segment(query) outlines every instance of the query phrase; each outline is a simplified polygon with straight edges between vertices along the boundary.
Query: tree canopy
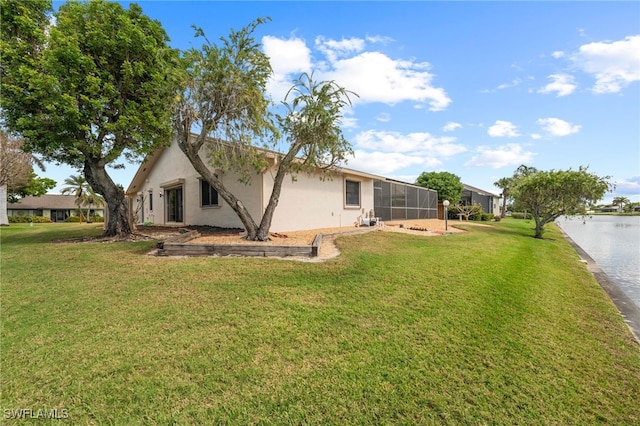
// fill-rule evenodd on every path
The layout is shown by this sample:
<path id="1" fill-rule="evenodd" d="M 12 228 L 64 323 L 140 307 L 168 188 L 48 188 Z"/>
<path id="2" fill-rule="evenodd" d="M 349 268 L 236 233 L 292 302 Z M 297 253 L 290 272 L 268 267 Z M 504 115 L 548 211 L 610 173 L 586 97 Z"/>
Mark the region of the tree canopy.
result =
<path id="1" fill-rule="evenodd" d="M 460 204 L 463 189 L 463 185 L 460 178 L 456 175 L 449 172 L 423 172 L 418 177 L 415 183 L 420 186 L 435 190 L 437 191 L 439 201 L 449 200 L 452 205 Z"/>
<path id="2" fill-rule="evenodd" d="M 14 202 L 21 198 L 29 195 L 38 196 L 45 194 L 50 189 L 56 186 L 56 182 L 48 178 L 41 178 L 36 175 L 33 169 L 34 163 L 44 170 L 42 163 L 32 155 L 22 150 L 23 140 L 7 133 L 6 131 L 0 129 L 0 226 L 4 226 L 8 225 L 7 207 L 7 202 Z"/>
<path id="3" fill-rule="evenodd" d="M 618 206 L 621 211 L 623 210 L 623 208 L 625 205 L 630 203 L 630 201 L 627 197 L 621 196 L 617 196 L 612 200 L 612 204 Z"/>
<path id="4" fill-rule="evenodd" d="M 105 197 L 109 212 L 109 221 L 105 229 L 106 235 L 122 235 L 132 232 L 123 189 L 114 184 L 105 167 L 118 167 L 119 158 L 135 160 L 170 140 L 172 104 L 175 100 L 177 81 L 174 77 L 178 61 L 178 52 L 168 47 L 168 38 L 160 23 L 145 16 L 135 2 L 126 10 L 118 3 L 99 0 L 64 3 L 55 14 L 56 25 L 48 25 L 52 7 L 49 1 L 24 2 L 4 0 L 2 16 L 2 114 L 6 126 L 24 137 L 25 149 L 38 153 L 46 160 L 70 165 L 84 171 L 86 179 L 95 191 Z"/>
<path id="5" fill-rule="evenodd" d="M 55 180 L 45 177 L 39 177 L 32 169 L 26 182 L 18 187 L 9 187 L 7 197 L 9 202 L 15 202 L 22 198 L 29 196 L 39 197 L 46 194 L 47 192 L 55 187 L 57 183 Z"/>
<path id="6" fill-rule="evenodd" d="M 239 31 L 232 30 L 228 38 L 221 38 L 219 45 L 211 43 L 200 29 L 196 29 L 196 35 L 204 37 L 204 43 L 200 49 L 192 49 L 184 55 L 186 71 L 183 76 L 183 93 L 174 111 L 173 126 L 178 145 L 199 174 L 209 183 L 236 213 L 247 231 L 247 240 L 267 240 L 272 217 L 278 202 L 284 176 L 319 167 L 329 168 L 344 159 L 351 150 L 338 125 L 342 108 L 349 103 L 348 92 L 333 82 L 315 82 L 311 76 L 303 74 L 287 95 L 289 103 L 285 103 L 286 114 L 275 117 L 271 112 L 271 103 L 266 96 L 266 86 L 272 72 L 269 60 L 253 37 L 254 30 L 269 19 L 258 19 Z M 240 199 L 228 189 L 214 170 L 222 172 L 232 170 L 239 173 L 244 183 L 249 183 L 252 176 L 268 169 L 273 166 L 275 173 L 274 186 L 267 207 L 258 222 L 253 218 Z M 281 132 L 278 123 L 289 144 L 285 153 L 257 148 L 274 148 L 280 139 Z"/>
<path id="7" fill-rule="evenodd" d="M 536 224 L 535 229 L 535 238 L 542 238 L 545 225 L 564 215 L 586 214 L 586 206 L 601 199 L 612 186 L 609 182 L 609 176 L 601 177 L 588 172 L 588 168 L 580 166 L 578 170 L 560 170 L 540 171 L 530 168 L 524 173 L 516 173 L 512 191 L 512 196 L 517 203 L 531 212 Z"/>

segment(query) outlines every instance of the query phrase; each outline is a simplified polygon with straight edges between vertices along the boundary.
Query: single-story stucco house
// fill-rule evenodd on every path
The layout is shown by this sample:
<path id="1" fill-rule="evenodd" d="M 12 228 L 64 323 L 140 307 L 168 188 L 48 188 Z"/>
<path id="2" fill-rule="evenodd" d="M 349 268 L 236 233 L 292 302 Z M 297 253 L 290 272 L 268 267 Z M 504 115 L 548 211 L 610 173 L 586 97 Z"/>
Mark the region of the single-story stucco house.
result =
<path id="1" fill-rule="evenodd" d="M 376 217 L 385 220 L 437 218 L 437 192 L 411 184 L 391 180 L 377 175 L 340 167 L 335 167 L 331 179 L 320 179 L 320 174 L 298 174 L 293 181 L 289 175 L 284 181 L 278 205 L 275 211 L 270 230 L 274 232 L 292 231 L 319 228 L 352 226 L 363 218 Z M 174 140 L 171 145 L 157 150 L 146 158 L 140 166 L 126 192 L 132 217 L 132 223 L 181 226 L 196 225 L 207 225 L 225 228 L 244 228 L 234 212 L 208 183 L 201 178 Z M 227 173 L 221 176 L 225 185 L 246 207 L 256 222 L 259 222 L 268 203 L 273 186 L 276 167 L 276 155 L 267 153 L 270 157 L 270 167 L 262 173 L 256 173 L 249 184 L 240 183 L 236 173 Z"/>
<path id="2" fill-rule="evenodd" d="M 77 216 L 77 209 L 76 199 L 73 195 L 50 194 L 46 194 L 38 197 L 28 196 L 23 198 L 14 203 L 8 203 L 7 208 L 7 212 L 8 216 L 42 216 L 50 218 L 52 222 L 62 222 L 71 216 Z M 104 208 L 93 206 L 90 211 L 92 215 L 104 216 Z M 83 213 L 86 213 L 86 207 L 83 207 Z"/>
<path id="3" fill-rule="evenodd" d="M 461 197 L 461 203 L 464 205 L 469 205 L 476 204 L 480 205 L 485 213 L 491 213 L 497 216 L 501 214 L 501 203 L 500 205 L 501 196 L 492 193 L 463 183 L 463 189 Z"/>

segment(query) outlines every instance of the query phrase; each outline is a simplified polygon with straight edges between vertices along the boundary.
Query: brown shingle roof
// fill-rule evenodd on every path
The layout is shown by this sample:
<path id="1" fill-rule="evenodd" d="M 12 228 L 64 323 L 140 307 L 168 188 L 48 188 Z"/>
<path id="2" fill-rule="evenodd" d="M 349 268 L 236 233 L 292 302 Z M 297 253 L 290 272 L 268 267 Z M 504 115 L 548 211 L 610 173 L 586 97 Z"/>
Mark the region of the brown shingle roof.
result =
<path id="1" fill-rule="evenodd" d="M 70 195 L 46 194 L 39 197 L 28 196 L 21 199 L 15 203 L 8 203 L 8 208 L 13 210 L 22 209 L 38 210 L 41 209 L 77 209 L 77 205 L 75 203 L 75 197 Z"/>

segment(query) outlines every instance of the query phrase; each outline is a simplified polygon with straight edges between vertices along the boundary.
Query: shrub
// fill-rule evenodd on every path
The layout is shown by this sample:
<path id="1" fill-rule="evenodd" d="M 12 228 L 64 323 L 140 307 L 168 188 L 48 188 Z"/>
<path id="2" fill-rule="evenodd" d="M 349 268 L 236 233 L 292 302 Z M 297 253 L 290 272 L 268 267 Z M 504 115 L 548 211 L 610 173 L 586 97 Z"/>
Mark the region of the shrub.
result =
<path id="1" fill-rule="evenodd" d="M 494 219 L 494 214 L 492 213 L 482 213 L 480 221 L 490 221 Z"/>
<path id="2" fill-rule="evenodd" d="M 51 219 L 49 217 L 41 216 L 9 216 L 8 219 L 9 223 L 51 223 Z"/>
<path id="3" fill-rule="evenodd" d="M 64 222 L 71 223 L 76 223 L 80 222 L 80 217 L 78 216 L 70 216 L 64 220 Z"/>
<path id="4" fill-rule="evenodd" d="M 497 216 L 494 216 L 493 220 L 497 222 L 499 222 L 501 220 L 501 216 L 499 215 L 495 215 Z"/>
<path id="5" fill-rule="evenodd" d="M 530 213 L 527 213 L 525 218 L 525 213 L 521 212 L 514 212 L 513 211 L 512 216 L 514 219 L 531 219 L 532 217 Z"/>

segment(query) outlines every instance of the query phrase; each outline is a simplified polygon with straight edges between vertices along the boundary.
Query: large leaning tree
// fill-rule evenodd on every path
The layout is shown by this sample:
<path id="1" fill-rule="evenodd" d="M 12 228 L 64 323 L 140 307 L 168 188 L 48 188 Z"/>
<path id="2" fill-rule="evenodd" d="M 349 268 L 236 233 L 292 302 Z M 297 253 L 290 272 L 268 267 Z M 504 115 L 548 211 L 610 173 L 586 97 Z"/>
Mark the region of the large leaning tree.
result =
<path id="1" fill-rule="evenodd" d="M 238 31 L 232 30 L 228 38 L 221 38 L 219 44 L 211 43 L 200 29 L 196 29 L 196 34 L 205 38 L 201 48 L 185 51 L 184 91 L 175 109 L 173 121 L 174 135 L 180 148 L 196 170 L 235 212 L 243 224 L 249 240 L 264 241 L 269 239 L 268 235 L 285 176 L 319 169 L 330 170 L 332 166 L 344 161 L 352 152 L 351 146 L 344 138 L 339 126 L 342 109 L 350 103 L 348 92 L 333 82 L 315 82 L 311 75 L 303 74 L 290 89 L 284 104 L 285 115 L 280 116 L 270 113 L 272 105 L 266 95 L 266 86 L 272 73 L 269 60 L 253 37 L 253 31 L 266 20 L 259 19 Z M 251 176 L 265 171 L 270 167 L 275 167 L 274 185 L 269 202 L 260 218 L 254 218 L 239 198 L 226 187 L 221 178 L 224 172 L 235 171 L 245 183 L 250 183 Z M 274 150 L 282 134 L 287 140 L 285 152 Z M 269 162 L 269 155 L 276 160 Z"/>
<path id="2" fill-rule="evenodd" d="M 601 177 L 588 172 L 588 168 L 580 166 L 577 170 L 560 170 L 540 171 L 530 168 L 516 172 L 512 188 L 512 196 L 516 203 L 530 211 L 535 221 L 535 238 L 542 238 L 545 225 L 564 215 L 584 215 L 588 205 L 601 199 L 613 187 L 609 182 L 609 176 Z"/>
<path id="3" fill-rule="evenodd" d="M 177 81 L 174 77 L 179 58 L 178 52 L 168 47 L 168 37 L 160 23 L 145 16 L 138 5 L 132 3 L 127 10 L 117 3 L 98 0 L 65 3 L 52 15 L 50 0 L 21 1 L 15 0 L 2 0 L 1 114 L 6 126 L 24 137 L 25 149 L 39 154 L 47 161 L 67 164 L 82 171 L 92 188 L 106 200 L 109 221 L 105 226 L 106 236 L 125 236 L 131 233 L 129 213 L 123 189 L 114 183 L 106 167 L 122 167 L 121 160 L 135 161 L 170 140 L 172 106 L 176 96 Z"/>

